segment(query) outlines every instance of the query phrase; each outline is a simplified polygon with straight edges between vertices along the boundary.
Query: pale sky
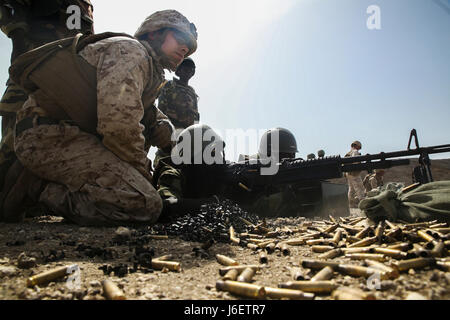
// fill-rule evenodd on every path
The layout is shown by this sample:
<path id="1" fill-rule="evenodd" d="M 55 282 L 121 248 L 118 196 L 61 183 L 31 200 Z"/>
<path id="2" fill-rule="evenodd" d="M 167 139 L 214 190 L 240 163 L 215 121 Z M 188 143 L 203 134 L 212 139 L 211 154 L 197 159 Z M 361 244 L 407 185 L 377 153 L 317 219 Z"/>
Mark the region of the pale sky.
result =
<path id="1" fill-rule="evenodd" d="M 200 97 L 199 106 L 201 121 L 224 133 L 226 129 L 259 130 L 274 127 L 286 127 L 296 135 L 300 158 L 323 148 L 328 155 L 344 155 L 349 149 L 350 143 L 357 139 L 363 143 L 362 154 L 406 149 L 410 129 L 417 128 L 421 147 L 450 143 L 450 8 L 449 0 L 289 0 L 167 0 L 162 2 L 135 0 L 121 1 L 93 0 L 96 32 L 115 31 L 133 34 L 145 17 L 158 10 L 177 9 L 196 24 L 199 36 L 197 52 L 192 56 L 197 66 L 197 73 L 190 83 Z M 0 39 L 0 84 L 6 82 L 11 48 L 9 39 L 2 35 Z M 370 15 L 365 12 L 370 5 L 379 5 L 381 12 L 381 30 L 368 30 L 366 23 Z M 228 150 L 229 160 L 236 160 L 240 150 Z M 432 158 L 450 158 L 449 153 Z M 248 152 L 255 153 L 257 148 L 254 144 Z"/>

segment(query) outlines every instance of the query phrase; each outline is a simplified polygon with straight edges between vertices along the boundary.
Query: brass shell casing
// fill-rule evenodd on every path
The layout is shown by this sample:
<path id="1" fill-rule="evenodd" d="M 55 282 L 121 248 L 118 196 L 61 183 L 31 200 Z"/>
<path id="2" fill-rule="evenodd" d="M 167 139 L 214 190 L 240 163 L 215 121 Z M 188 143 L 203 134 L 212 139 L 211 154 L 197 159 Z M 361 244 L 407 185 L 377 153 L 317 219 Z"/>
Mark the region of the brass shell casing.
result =
<path id="1" fill-rule="evenodd" d="M 325 261 L 309 259 L 302 259 L 301 261 L 300 259 L 300 264 L 303 268 L 307 268 L 315 270 L 320 270 L 328 266 L 335 270 L 339 264 L 338 262 L 329 261 Z"/>
<path id="2" fill-rule="evenodd" d="M 39 274 L 31 277 L 27 279 L 27 286 L 30 287 L 35 287 L 33 286 L 44 284 L 64 277 L 68 275 L 67 271 L 72 266 L 62 266 L 64 267 L 59 267 Z"/>
<path id="3" fill-rule="evenodd" d="M 309 281 L 292 281 L 284 283 L 283 283 L 278 286 L 281 288 L 286 289 L 299 290 L 312 293 L 329 293 L 336 289 L 337 285 L 332 281 L 313 281 L 315 282 Z"/>
<path id="4" fill-rule="evenodd" d="M 324 253 L 318 256 L 321 259 L 332 259 L 339 256 L 343 254 L 343 253 L 342 249 L 338 248 L 337 248 Z"/>
<path id="5" fill-rule="evenodd" d="M 306 293 L 298 290 L 286 289 L 277 288 L 265 287 L 266 295 L 268 298 L 275 299 L 280 299 L 301 300 L 313 300 L 314 298 L 314 294 L 310 293 Z"/>
<path id="6" fill-rule="evenodd" d="M 324 281 L 332 279 L 333 277 L 334 270 L 333 269 L 329 267 L 325 267 L 320 271 L 313 277 L 311 279 L 312 282 L 319 281 Z"/>
<path id="7" fill-rule="evenodd" d="M 103 280 L 102 282 L 103 290 L 105 297 L 109 300 L 126 300 L 126 298 L 122 290 L 119 289 L 115 283 L 110 280 Z"/>
<path id="8" fill-rule="evenodd" d="M 216 283 L 216 289 L 221 291 L 225 291 L 239 296 L 254 299 L 262 299 L 266 297 L 266 292 L 263 286 L 254 285 L 242 282 L 232 281 L 226 281 L 218 280 Z"/>
<path id="9" fill-rule="evenodd" d="M 393 266 L 396 267 L 399 272 L 406 271 L 410 269 L 418 269 L 425 268 L 425 267 L 433 265 L 435 261 L 433 258 L 414 258 L 416 259 L 411 259 L 407 260 L 397 261 L 393 263 Z"/>
<path id="10" fill-rule="evenodd" d="M 243 272 L 246 268 L 251 268 L 256 270 L 260 270 L 260 269 L 265 266 L 257 265 L 241 265 L 237 266 L 232 266 L 221 268 L 219 269 L 219 273 L 222 277 L 223 276 L 230 270 L 234 269 L 238 270 L 239 273 Z"/>
<path id="11" fill-rule="evenodd" d="M 177 272 L 181 271 L 181 265 L 179 262 L 167 261 L 152 260 L 152 269 L 159 270 L 163 270 L 161 269 L 167 268 L 168 270 Z"/>
<path id="12" fill-rule="evenodd" d="M 227 280 L 236 281 L 236 280 L 238 277 L 240 272 L 236 269 L 231 269 L 233 270 L 229 270 L 223 277 L 222 280 L 226 281 Z"/>
<path id="13" fill-rule="evenodd" d="M 238 276 L 237 281 L 241 282 L 245 282 L 250 283 L 252 280 L 256 272 L 255 269 L 251 268 L 247 268 Z"/>
<path id="14" fill-rule="evenodd" d="M 408 254 L 404 252 L 399 250 L 386 248 L 376 248 L 373 250 L 377 253 L 385 255 L 391 257 L 395 259 L 406 259 L 407 255 Z"/>
<path id="15" fill-rule="evenodd" d="M 239 263 L 233 259 L 224 255 L 216 254 L 216 258 L 217 262 L 224 266 L 235 266 L 239 265 Z"/>
<path id="16" fill-rule="evenodd" d="M 332 292 L 332 293 L 331 297 L 335 300 L 376 300 L 374 296 L 363 291 L 359 289 L 346 287 L 339 287 L 339 288 Z"/>
<path id="17" fill-rule="evenodd" d="M 363 253 L 355 253 L 351 254 L 346 254 L 345 257 L 354 260 L 367 260 L 365 259 L 380 261 L 385 261 L 386 259 L 384 255 L 382 254 Z"/>

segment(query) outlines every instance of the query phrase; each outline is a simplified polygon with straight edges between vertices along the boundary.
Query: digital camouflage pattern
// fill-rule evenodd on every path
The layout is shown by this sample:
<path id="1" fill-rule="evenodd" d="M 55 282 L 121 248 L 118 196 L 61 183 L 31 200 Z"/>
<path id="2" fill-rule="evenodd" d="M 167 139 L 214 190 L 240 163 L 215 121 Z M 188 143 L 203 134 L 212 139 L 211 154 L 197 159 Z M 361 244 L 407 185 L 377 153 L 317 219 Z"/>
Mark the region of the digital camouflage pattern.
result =
<path id="1" fill-rule="evenodd" d="M 191 86 L 182 84 L 179 80 L 175 79 L 174 80 L 167 82 L 161 91 L 158 101 L 158 107 L 164 114 L 168 116 L 170 120 L 177 129 L 184 129 L 194 124 L 199 121 L 200 117 L 198 110 L 198 97 L 194 90 Z"/>
<path id="2" fill-rule="evenodd" d="M 363 185 L 366 191 L 366 192 L 370 192 L 373 189 L 375 189 L 384 185 L 383 177 L 382 175 L 378 175 L 375 173 L 371 174 L 366 175 L 363 181 Z"/>
<path id="3" fill-rule="evenodd" d="M 360 175 L 361 173 L 360 171 L 351 172 L 346 174 L 347 181 L 349 186 L 348 197 L 350 207 L 357 207 L 358 203 L 363 199 L 364 199 L 365 193 L 362 180 Z M 352 157 L 362 155 L 357 149 L 353 148 L 344 156 L 347 157 Z"/>

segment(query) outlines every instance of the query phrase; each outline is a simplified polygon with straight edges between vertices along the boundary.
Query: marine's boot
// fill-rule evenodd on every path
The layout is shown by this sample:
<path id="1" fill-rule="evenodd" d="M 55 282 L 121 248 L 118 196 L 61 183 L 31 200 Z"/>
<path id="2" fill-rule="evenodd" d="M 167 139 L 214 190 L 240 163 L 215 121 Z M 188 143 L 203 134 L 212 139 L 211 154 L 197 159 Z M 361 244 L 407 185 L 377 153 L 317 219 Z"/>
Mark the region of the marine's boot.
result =
<path id="1" fill-rule="evenodd" d="M 38 195 L 41 191 L 43 186 L 42 180 L 27 169 L 17 160 L 12 166 L 11 166 L 6 175 L 4 185 L 0 197 L 0 216 L 2 221 L 13 223 L 21 222 L 25 217 L 25 213 L 26 205 L 30 203 L 30 201 L 36 202 Z"/>

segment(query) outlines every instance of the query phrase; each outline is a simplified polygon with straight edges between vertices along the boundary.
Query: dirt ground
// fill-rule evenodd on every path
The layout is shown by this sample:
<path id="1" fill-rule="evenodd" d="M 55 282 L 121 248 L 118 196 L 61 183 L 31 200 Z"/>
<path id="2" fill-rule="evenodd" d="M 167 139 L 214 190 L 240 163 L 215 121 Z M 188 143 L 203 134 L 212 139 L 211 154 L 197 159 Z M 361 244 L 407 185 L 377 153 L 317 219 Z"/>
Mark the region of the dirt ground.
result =
<path id="1" fill-rule="evenodd" d="M 154 251 L 154 257 L 172 254 L 171 260 L 181 262 L 182 272 L 175 272 L 151 270 L 134 272 L 118 278 L 114 273 L 106 276 L 100 268 L 106 265 L 130 264 L 130 258 L 134 255 L 128 244 L 114 244 L 117 228 L 88 228 L 67 224 L 57 217 L 44 216 L 29 219 L 19 224 L 8 224 L 0 223 L 0 299 L 14 300 L 18 299 L 35 300 L 45 299 L 58 300 L 82 299 L 87 300 L 105 300 L 100 282 L 105 279 L 110 279 L 122 289 L 127 299 L 140 300 L 226 300 L 242 299 L 228 293 L 216 290 L 216 281 L 221 279 L 218 271 L 222 266 L 216 261 L 215 254 L 221 254 L 232 258 L 241 264 L 259 264 L 259 254 L 250 249 L 228 243 L 216 243 L 200 256 L 194 248 L 200 248 L 202 243 L 188 242 L 174 236 L 164 240 L 151 240 L 148 244 Z M 438 300 L 450 298 L 450 273 L 434 269 L 425 269 L 403 273 L 396 280 L 383 280 L 375 287 L 364 278 L 345 276 L 335 272 L 333 280 L 339 285 L 361 289 L 377 299 L 399 300 L 408 299 L 427 299 Z M 266 268 L 261 269 L 255 276 L 253 283 L 276 288 L 280 283 L 292 281 L 290 268 L 300 267 L 300 258 L 316 258 L 319 253 L 313 253 L 309 245 L 290 246 L 291 253 L 285 257 L 280 251 L 268 255 L 269 261 Z M 81 275 L 72 282 L 66 278 L 44 285 L 27 288 L 27 278 L 59 266 L 78 264 Z M 268 226 L 273 229 L 287 227 L 293 229 L 304 223 L 315 219 L 293 218 L 267 219 Z M 80 245 L 95 247 L 99 254 L 87 254 Z M 334 260 L 354 264 L 362 264 L 341 257 Z M 331 299 L 330 294 L 315 295 L 315 299 Z M 307 277 L 314 275 L 317 271 L 303 269 Z M 26 257 L 35 258 L 36 262 L 27 263 Z M 357 224 L 362 226 L 369 222 L 365 220 Z M 358 214 L 359 210 L 353 209 L 351 214 Z M 25 253 L 25 261 L 23 256 L 19 259 L 20 253 Z M 287 238 L 296 238 L 295 233 Z"/>

